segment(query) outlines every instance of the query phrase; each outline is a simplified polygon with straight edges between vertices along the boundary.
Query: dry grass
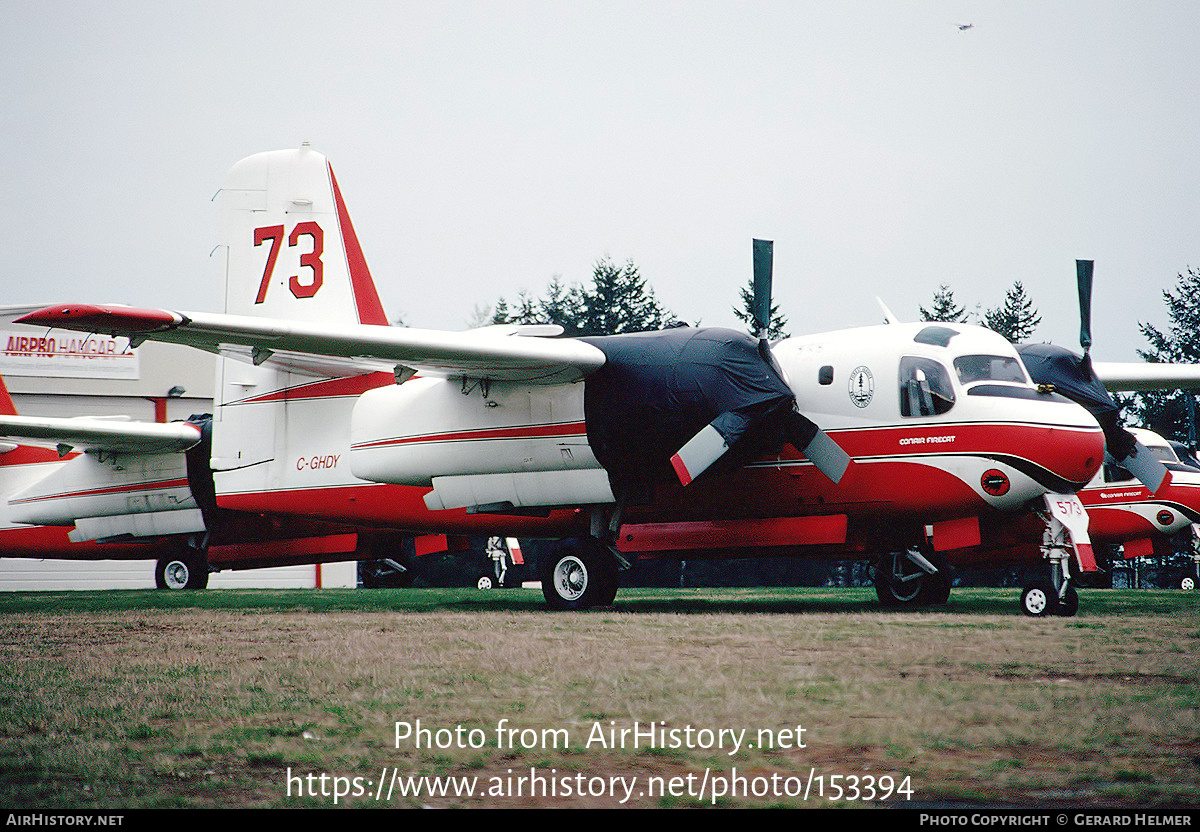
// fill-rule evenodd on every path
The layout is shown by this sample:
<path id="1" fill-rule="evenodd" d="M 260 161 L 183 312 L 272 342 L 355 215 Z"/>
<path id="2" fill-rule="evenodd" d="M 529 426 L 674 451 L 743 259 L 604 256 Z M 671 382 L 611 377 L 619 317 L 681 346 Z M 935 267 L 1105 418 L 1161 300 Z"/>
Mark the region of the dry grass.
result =
<path id="1" fill-rule="evenodd" d="M 756 612 L 753 604 L 722 612 L 684 614 L 641 609 L 635 599 L 613 610 L 576 615 L 543 613 L 519 591 L 505 591 L 509 609 L 450 611 L 429 607 L 351 611 L 180 609 L 11 612 L 0 616 L 0 804 L 35 809 L 332 805 L 330 798 L 287 795 L 287 773 L 365 778 L 370 795 L 340 799 L 338 805 L 378 805 L 373 792 L 384 771 L 418 775 L 466 775 L 510 789 L 531 767 L 555 777 L 638 777 L 638 790 L 625 805 L 709 805 L 713 796 L 647 794 L 648 779 L 741 773 L 762 783 L 773 774 L 807 784 L 811 773 L 825 776 L 826 797 L 726 796 L 717 805 L 829 805 L 829 775 L 910 777 L 914 802 L 964 801 L 1029 805 L 1195 805 L 1200 797 L 1200 613 L 1194 600 L 1177 593 L 1156 612 L 1083 612 L 1076 618 L 1026 619 L 1013 612 L 885 613 L 857 604 L 832 612 Z M 804 728 L 804 748 L 779 749 L 605 748 L 586 744 L 593 725 L 625 727 L 636 723 L 683 729 L 747 729 L 746 744 L 762 729 Z M 394 798 L 386 805 L 545 806 L 616 806 L 623 795 L 565 796 Z M 417 722 L 427 729 L 475 729 L 488 740 L 484 748 L 415 748 L 412 741 L 395 742 L 395 722 Z M 528 748 L 497 747 L 496 726 L 501 719 L 526 732 Z M 570 746 L 557 748 L 551 739 L 564 734 Z"/>

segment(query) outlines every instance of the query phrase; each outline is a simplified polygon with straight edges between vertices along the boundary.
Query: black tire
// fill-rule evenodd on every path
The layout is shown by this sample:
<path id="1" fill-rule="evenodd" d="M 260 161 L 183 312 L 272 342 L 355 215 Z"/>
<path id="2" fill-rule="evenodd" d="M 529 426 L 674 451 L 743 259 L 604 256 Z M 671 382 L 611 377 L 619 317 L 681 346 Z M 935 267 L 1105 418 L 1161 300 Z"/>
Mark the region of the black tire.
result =
<path id="1" fill-rule="evenodd" d="M 209 572 L 203 555 L 190 551 L 183 554 L 161 559 L 156 563 L 155 576 L 156 587 L 160 589 L 176 590 L 187 589 L 207 589 Z"/>
<path id="2" fill-rule="evenodd" d="M 905 607 L 918 605 L 925 603 L 924 596 L 928 594 L 929 575 L 899 552 L 891 552 L 883 555 L 875 571 L 875 587 L 880 603 L 888 607 Z"/>
<path id="3" fill-rule="evenodd" d="M 1064 617 L 1070 617 L 1075 615 L 1078 610 L 1078 594 L 1074 587 L 1068 584 L 1065 592 L 1063 596 L 1057 603 L 1054 614 Z"/>
<path id="4" fill-rule="evenodd" d="M 945 557 L 939 553 L 925 552 L 926 556 L 939 571 L 935 574 L 927 574 L 923 577 L 920 602 L 930 605 L 941 605 L 946 604 L 951 593 L 952 579 L 951 570 Z"/>
<path id="5" fill-rule="evenodd" d="M 578 610 L 611 605 L 615 598 L 618 582 L 616 560 L 605 545 L 593 537 L 564 538 L 554 544 L 541 562 L 541 580 L 544 597 L 551 608 L 558 610 Z"/>
<path id="6" fill-rule="evenodd" d="M 926 575 L 923 580 L 924 586 L 922 587 L 921 602 L 930 605 L 942 605 L 947 603 L 951 592 L 951 581 L 949 576 L 944 572 L 934 575 Z"/>
<path id="7" fill-rule="evenodd" d="M 1022 613 L 1031 617 L 1042 617 L 1055 612 L 1058 605 L 1057 596 L 1051 584 L 1047 581 L 1043 582 L 1039 581 L 1025 588 L 1022 594 L 1020 603 Z"/>

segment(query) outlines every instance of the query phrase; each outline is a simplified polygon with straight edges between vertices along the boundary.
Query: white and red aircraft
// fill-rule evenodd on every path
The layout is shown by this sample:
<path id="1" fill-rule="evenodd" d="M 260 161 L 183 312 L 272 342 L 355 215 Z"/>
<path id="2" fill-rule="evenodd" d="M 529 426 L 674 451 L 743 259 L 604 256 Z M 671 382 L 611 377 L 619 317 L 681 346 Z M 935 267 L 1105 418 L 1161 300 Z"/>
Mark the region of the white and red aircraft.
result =
<path id="1" fill-rule="evenodd" d="M 234 165 L 221 191 L 222 239 L 228 260 L 225 313 L 188 313 L 110 305 L 55 305 L 23 318 L 21 322 L 187 344 L 220 354 L 211 454 L 215 506 L 230 510 L 422 532 L 562 538 L 543 564 L 543 591 L 553 608 L 581 608 L 612 603 L 621 561 L 640 552 L 800 546 L 814 553 L 909 552 L 885 564 L 883 586 L 913 563 L 949 591 L 935 554 L 977 545 L 993 520 L 1025 516 L 1034 505 L 1048 530 L 1046 553 L 1060 563 L 1053 591 L 1063 594 L 1069 585 L 1068 557 L 1089 568 L 1085 510 L 1074 494 L 1092 479 L 1104 460 L 1105 434 L 1087 409 L 1031 380 L 1013 346 L 990 330 L 966 325 L 892 324 L 789 339 L 772 344 L 731 330 L 682 328 L 620 336 L 560 338 L 556 327 L 494 327 L 458 333 L 389 327 L 332 170 L 324 156 L 307 147 L 254 155 Z M 754 242 L 760 311 L 769 305 L 769 243 Z"/>
<path id="2" fill-rule="evenodd" d="M 1087 534 L 1092 546 L 1122 547 L 1125 559 L 1158 554 L 1171 545 L 1171 538 L 1200 521 L 1200 466 L 1182 463 L 1165 440 L 1152 432 L 1131 427 L 1130 431 L 1169 472 L 1169 478 L 1154 492 L 1110 457 L 1088 485 L 1076 493 L 1088 516 Z M 995 516 L 981 520 L 980 543 L 945 553 L 951 567 L 969 567 L 1027 563 L 1045 559 L 1047 550 L 1062 544 L 1046 538 L 1047 527 L 1036 512 L 1008 516 Z M 1022 611 L 1033 617 L 1053 613 L 1068 616 L 1078 608 L 1078 595 L 1070 582 L 1045 576 L 1025 588 L 1021 602 Z M 899 602 L 929 601 L 928 576 L 913 563 L 899 563 L 894 592 Z M 1052 573 L 1062 565 L 1061 557 L 1051 559 Z"/>
<path id="3" fill-rule="evenodd" d="M 101 542 L 77 539 L 72 536 L 74 521 L 51 524 L 28 524 L 19 505 L 10 504 L 9 499 L 37 483 L 62 471 L 78 453 L 0 440 L 0 553 L 7 557 L 66 559 L 151 559 L 172 557 L 176 552 L 175 543 L 163 538 L 128 539 L 118 542 Z M 195 438 L 187 437 L 186 429 L 176 428 L 157 431 L 152 428 L 140 431 L 143 441 L 164 448 L 180 442 L 194 444 L 199 434 L 195 431 Z M 0 378 L 0 424 L 21 423 L 6 387 Z M 93 430 L 102 431 L 113 423 L 107 419 L 90 423 Z M 89 429 L 88 422 L 75 422 L 76 436 Z M 164 493 L 163 484 L 158 477 L 159 487 L 153 493 Z M 153 485 L 142 494 L 149 497 Z"/>
<path id="4" fill-rule="evenodd" d="M 1126 559 L 1157 554 L 1171 537 L 1200 522 L 1200 465 L 1194 460 L 1181 459 L 1169 442 L 1152 431 L 1130 427 L 1130 432 L 1170 471 L 1170 481 L 1153 493 L 1130 472 L 1111 460 L 1078 495 L 1089 514 L 1090 534 L 1095 542 L 1124 546 Z"/>
<path id="5" fill-rule="evenodd" d="M 91 417 L 60 418 L 19 416 L 0 378 L 0 436 L 17 442 L 0 442 L 0 556 L 72 560 L 156 560 L 156 584 L 163 589 L 201 588 L 207 585 L 210 569 L 239 569 L 392 556 L 399 536 L 290 516 L 249 515 L 221 510 L 215 504 L 208 463 L 210 420 L 206 415 L 166 424 Z"/>
<path id="6" fill-rule="evenodd" d="M 165 589 L 198 589 L 207 586 L 210 571 L 241 570 L 347 560 L 367 560 L 397 585 L 413 578 L 413 562 L 420 557 L 471 547 L 471 540 L 432 535 L 416 537 L 374 527 L 351 526 L 287 514 L 247 513 L 217 507 L 210 466 L 211 416 L 203 414 L 170 423 L 132 421 L 119 417 L 31 417 L 18 415 L 4 383 L 0 377 L 0 557 L 63 560 L 156 560 L 155 585 Z M 479 585 L 500 583 L 509 564 L 523 563 L 517 540 L 491 538 L 480 562 Z"/>

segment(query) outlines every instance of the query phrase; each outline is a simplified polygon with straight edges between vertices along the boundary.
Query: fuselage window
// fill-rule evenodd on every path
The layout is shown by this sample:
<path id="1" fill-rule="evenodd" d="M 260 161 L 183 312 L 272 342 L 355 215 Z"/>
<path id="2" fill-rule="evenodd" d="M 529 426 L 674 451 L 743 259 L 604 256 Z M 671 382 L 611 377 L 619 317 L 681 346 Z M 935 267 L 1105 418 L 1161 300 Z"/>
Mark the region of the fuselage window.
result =
<path id="1" fill-rule="evenodd" d="M 1111 483 L 1131 481 L 1134 479 L 1133 475 L 1126 469 L 1111 461 L 1106 461 L 1103 470 L 1105 482 Z"/>
<path id="2" fill-rule="evenodd" d="M 955 400 L 955 395 L 949 372 L 942 364 L 931 359 L 910 356 L 902 358 L 900 365 L 900 403 L 902 416 L 907 417 L 930 416 L 945 413 L 953 407 Z"/>
<path id="3" fill-rule="evenodd" d="M 1012 356 L 982 355 L 967 355 L 955 358 L 953 363 L 960 382 L 965 385 L 980 381 L 994 381 L 1027 383 L 1025 372 L 1017 358 Z"/>

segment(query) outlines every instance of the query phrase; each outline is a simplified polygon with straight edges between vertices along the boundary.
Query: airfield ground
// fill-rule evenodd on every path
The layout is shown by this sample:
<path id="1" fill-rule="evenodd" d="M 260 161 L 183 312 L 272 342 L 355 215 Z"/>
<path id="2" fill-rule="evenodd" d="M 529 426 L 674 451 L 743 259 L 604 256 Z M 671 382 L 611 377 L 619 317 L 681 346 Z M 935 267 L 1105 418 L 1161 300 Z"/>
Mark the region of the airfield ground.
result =
<path id="1" fill-rule="evenodd" d="M 470 590 L 257 590 L 18 593 L 0 595 L 0 806 L 10 809 L 334 806 L 610 807 L 983 805 L 1120 807 L 1197 806 L 1200 797 L 1200 593 L 1085 590 L 1077 617 L 1032 619 L 1019 615 L 1016 590 L 958 590 L 942 611 L 880 611 L 870 590 L 766 589 L 621 591 L 615 608 L 579 614 L 545 612 L 538 590 L 486 592 Z"/>

